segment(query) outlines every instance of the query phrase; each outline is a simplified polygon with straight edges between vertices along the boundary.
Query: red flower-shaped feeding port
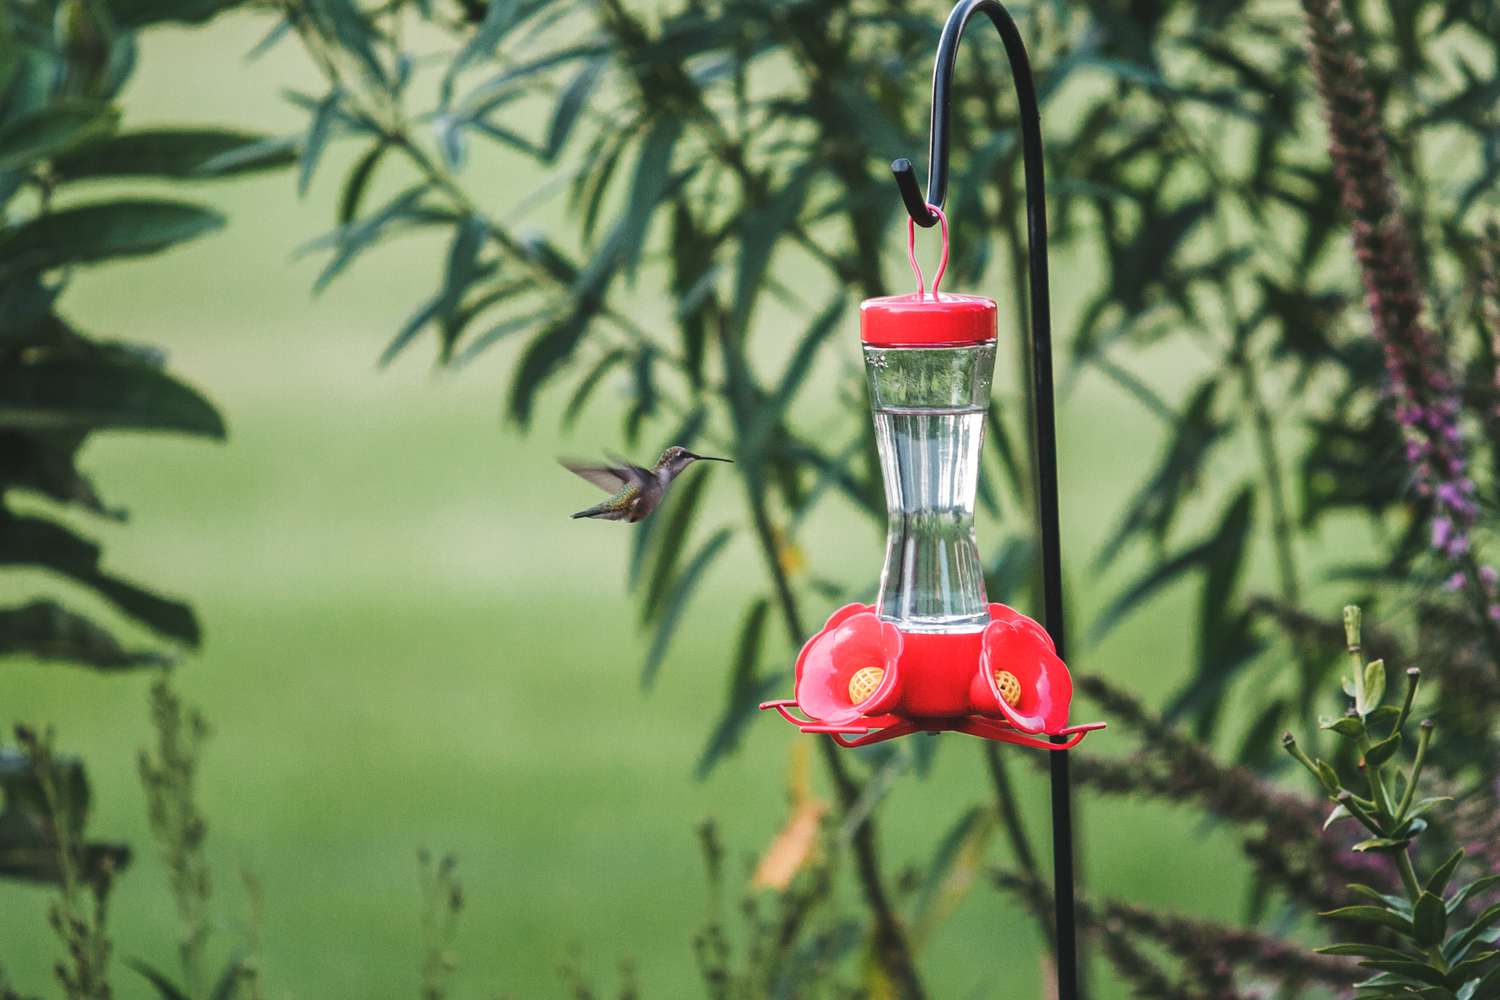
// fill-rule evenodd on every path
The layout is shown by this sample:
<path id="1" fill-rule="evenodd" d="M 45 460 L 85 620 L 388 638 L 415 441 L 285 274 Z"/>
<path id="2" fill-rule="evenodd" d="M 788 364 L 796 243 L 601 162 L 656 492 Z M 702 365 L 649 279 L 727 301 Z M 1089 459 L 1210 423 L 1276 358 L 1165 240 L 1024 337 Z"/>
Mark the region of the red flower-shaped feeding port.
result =
<path id="1" fill-rule="evenodd" d="M 822 630 L 805 644 L 796 662 L 794 699 L 765 702 L 760 708 L 773 709 L 806 733 L 828 733 L 843 746 L 865 745 L 920 731 L 956 731 L 994 740 L 1047 750 L 1068 750 L 1105 723 L 1066 725 L 1072 693 L 1071 676 L 1042 625 L 1002 604 L 989 605 L 991 622 L 984 630 L 967 633 L 907 633 L 876 616 L 873 606 L 850 604 L 833 613 Z"/>

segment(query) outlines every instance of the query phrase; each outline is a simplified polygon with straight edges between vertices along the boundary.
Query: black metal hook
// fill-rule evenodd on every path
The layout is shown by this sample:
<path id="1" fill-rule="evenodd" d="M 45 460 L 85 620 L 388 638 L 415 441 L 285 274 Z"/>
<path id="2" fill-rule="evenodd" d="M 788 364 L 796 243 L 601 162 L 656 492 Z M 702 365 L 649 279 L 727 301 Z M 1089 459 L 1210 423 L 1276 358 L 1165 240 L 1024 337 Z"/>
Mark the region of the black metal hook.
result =
<path id="1" fill-rule="evenodd" d="M 1044 619 L 1060 657 L 1064 655 L 1063 596 L 1060 559 L 1060 531 L 1048 273 L 1044 170 L 1039 108 L 1029 60 L 1018 26 L 999 0 L 959 0 L 942 28 L 934 69 L 927 186 L 925 195 L 919 190 L 911 162 L 904 158 L 893 161 L 892 169 L 907 212 L 916 225 L 929 228 L 938 220 L 927 205 L 942 207 L 946 198 L 952 85 L 957 54 L 963 32 L 974 14 L 984 13 L 998 31 L 1005 46 L 1018 99 L 1027 215 L 1031 358 Z M 1074 854 L 1068 753 L 1050 753 L 1057 940 L 1057 969 L 1060 1000 L 1080 1000 L 1074 895 Z"/>

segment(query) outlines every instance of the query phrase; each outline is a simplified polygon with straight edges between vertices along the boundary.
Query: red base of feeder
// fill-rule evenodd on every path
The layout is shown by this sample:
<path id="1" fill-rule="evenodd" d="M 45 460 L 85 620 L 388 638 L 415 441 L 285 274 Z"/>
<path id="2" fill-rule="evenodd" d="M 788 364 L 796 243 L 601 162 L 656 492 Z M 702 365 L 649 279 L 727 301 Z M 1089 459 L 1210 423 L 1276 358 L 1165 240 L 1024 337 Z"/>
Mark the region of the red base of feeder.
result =
<path id="1" fill-rule="evenodd" d="M 940 634 L 905 632 L 878 617 L 871 606 L 853 604 L 835 611 L 821 632 L 805 644 L 796 663 L 795 699 L 763 702 L 761 710 L 772 709 L 805 733 L 828 733 L 843 747 L 863 746 L 917 732 L 954 731 L 1036 749 L 1067 750 L 1106 724 L 1066 725 L 1073 683 L 1048 634 L 1037 622 L 1002 604 L 990 604 L 991 623 L 980 632 Z M 868 668 L 877 668 L 880 678 L 873 691 L 856 702 L 853 695 L 866 689 L 852 678 Z M 1010 696 L 1002 695 L 1001 676 L 1009 673 Z"/>

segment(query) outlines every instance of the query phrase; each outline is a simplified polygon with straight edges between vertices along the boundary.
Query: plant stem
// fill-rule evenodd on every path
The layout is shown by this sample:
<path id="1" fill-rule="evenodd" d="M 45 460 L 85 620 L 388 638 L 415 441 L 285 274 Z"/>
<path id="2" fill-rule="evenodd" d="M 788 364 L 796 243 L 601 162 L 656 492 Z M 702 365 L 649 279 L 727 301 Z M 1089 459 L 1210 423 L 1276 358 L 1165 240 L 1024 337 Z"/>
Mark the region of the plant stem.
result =
<path id="1" fill-rule="evenodd" d="M 986 740 L 984 750 L 994 790 L 998 811 L 1018 866 L 1032 877 L 1037 877 L 1039 872 L 1036 855 L 1024 826 L 1012 786 L 996 743 Z M 1056 954 L 1056 929 L 1052 920 L 1044 913 L 1034 909 L 1033 914 L 1054 958 Z"/>

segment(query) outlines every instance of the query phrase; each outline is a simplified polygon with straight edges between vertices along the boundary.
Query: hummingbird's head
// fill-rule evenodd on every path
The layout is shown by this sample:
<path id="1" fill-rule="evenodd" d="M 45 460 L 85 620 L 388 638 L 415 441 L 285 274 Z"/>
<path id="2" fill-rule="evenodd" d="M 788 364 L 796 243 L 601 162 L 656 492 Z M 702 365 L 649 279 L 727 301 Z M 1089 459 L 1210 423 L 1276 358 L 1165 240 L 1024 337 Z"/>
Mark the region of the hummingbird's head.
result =
<path id="1" fill-rule="evenodd" d="M 670 477 L 674 477 L 695 461 L 700 460 L 731 462 L 731 459 L 699 455 L 692 452 L 680 446 L 673 446 L 666 449 L 662 454 L 657 464 L 657 469 L 664 472 Z"/>

